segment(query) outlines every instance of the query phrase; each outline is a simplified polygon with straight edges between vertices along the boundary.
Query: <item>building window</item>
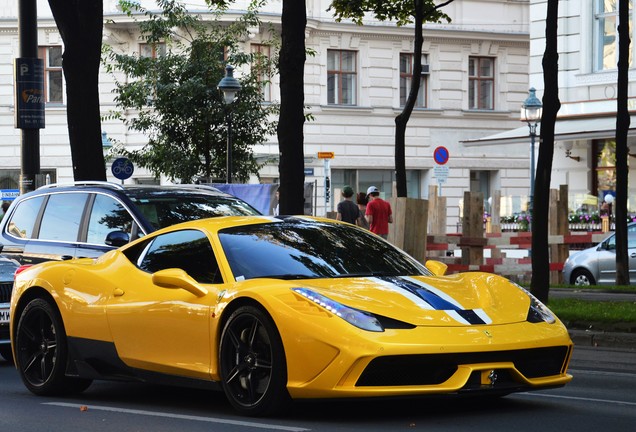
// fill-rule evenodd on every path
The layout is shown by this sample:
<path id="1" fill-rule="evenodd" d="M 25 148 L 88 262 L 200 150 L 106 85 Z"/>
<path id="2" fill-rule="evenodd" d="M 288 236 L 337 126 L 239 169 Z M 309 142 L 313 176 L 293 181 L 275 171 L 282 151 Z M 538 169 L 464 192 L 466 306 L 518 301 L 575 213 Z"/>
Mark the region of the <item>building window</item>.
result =
<path id="1" fill-rule="evenodd" d="M 613 69 L 617 69 L 618 57 L 618 26 L 619 22 L 618 11 L 618 1 L 599 0 L 595 0 L 594 33 L 595 55 L 594 53 L 595 69 L 599 71 Z M 629 25 L 632 40 L 634 38 L 632 22 L 633 22 L 633 10 L 631 0 L 629 3 L 630 12 Z M 629 55 L 629 67 L 633 67 L 633 47 Z"/>
<path id="2" fill-rule="evenodd" d="M 264 101 L 269 102 L 271 101 L 271 84 L 270 77 L 271 71 L 269 67 L 270 51 L 270 46 L 259 44 L 251 44 L 251 51 L 254 56 L 252 67 L 255 69 L 257 80 L 261 88 L 261 93 Z"/>
<path id="3" fill-rule="evenodd" d="M 19 169 L 0 169 L 0 189 L 19 189 L 21 170 Z M 50 183 L 56 183 L 56 171 L 53 169 L 41 169 L 40 174 L 36 175 L 36 187 L 46 184 L 47 178 Z"/>
<path id="4" fill-rule="evenodd" d="M 62 66 L 62 47 L 60 46 L 39 47 L 39 56 L 44 62 L 44 83 L 46 99 L 46 103 L 63 103 L 64 88 Z"/>
<path id="5" fill-rule="evenodd" d="M 596 174 L 592 180 L 592 194 L 598 196 L 603 197 L 610 192 L 615 192 L 616 188 L 616 142 L 613 140 L 593 141 L 593 153 L 595 157 L 593 161 L 593 170 Z"/>
<path id="6" fill-rule="evenodd" d="M 469 57 L 469 109 L 494 110 L 494 59 L 486 57 Z"/>
<path id="7" fill-rule="evenodd" d="M 332 169 L 331 185 L 333 189 L 340 189 L 346 185 L 350 185 L 356 194 L 360 192 L 365 192 L 369 186 L 376 186 L 381 192 L 382 198 L 388 198 L 392 196 L 395 179 L 395 170 L 351 169 Z M 413 198 L 421 198 L 421 172 L 418 170 L 406 170 L 407 190 L 407 196 Z M 339 197 L 335 197 L 334 204 L 334 209 Z"/>
<path id="8" fill-rule="evenodd" d="M 347 105 L 356 105 L 357 73 L 356 58 L 357 54 L 355 51 L 335 50 L 328 50 L 327 68 L 328 70 L 327 85 L 328 89 L 328 104 Z"/>
<path id="9" fill-rule="evenodd" d="M 402 53 L 400 56 L 400 107 L 405 105 L 411 89 L 411 85 L 413 81 L 413 77 L 414 61 L 413 63 L 414 54 Z M 415 107 L 420 108 L 424 108 L 427 106 L 426 102 L 427 86 L 428 64 L 426 57 L 423 54 L 421 62 L 423 66 L 420 81 L 420 86 L 416 102 L 415 103 Z"/>
<path id="10" fill-rule="evenodd" d="M 165 43 L 153 43 L 151 44 L 147 43 L 143 43 L 139 45 L 140 52 L 140 56 L 144 58 L 156 58 L 165 56 L 166 52 L 166 47 Z"/>

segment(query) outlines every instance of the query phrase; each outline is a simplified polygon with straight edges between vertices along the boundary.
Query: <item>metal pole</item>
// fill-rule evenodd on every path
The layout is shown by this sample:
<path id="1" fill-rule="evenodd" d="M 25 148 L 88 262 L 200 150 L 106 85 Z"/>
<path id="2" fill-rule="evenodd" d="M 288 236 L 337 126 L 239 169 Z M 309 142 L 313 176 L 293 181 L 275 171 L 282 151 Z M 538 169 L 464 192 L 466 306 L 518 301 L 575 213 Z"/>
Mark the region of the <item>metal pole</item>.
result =
<path id="1" fill-rule="evenodd" d="M 533 124 L 529 125 L 530 130 L 531 146 L 531 166 L 530 179 L 531 179 L 529 203 L 529 211 L 530 215 L 529 226 L 529 231 L 532 232 L 533 203 L 534 198 L 535 176 L 535 146 L 536 130 L 537 124 L 531 125 Z"/>
<path id="2" fill-rule="evenodd" d="M 227 114 L 226 112 L 228 130 L 227 133 L 227 143 L 226 168 L 227 172 L 226 181 L 228 184 L 232 183 L 232 131 L 231 110 L 229 104 L 227 107 Z"/>
<path id="3" fill-rule="evenodd" d="M 35 190 L 36 185 L 36 176 L 40 171 L 40 133 L 38 128 L 30 129 L 23 128 L 21 131 L 21 159 L 20 194 Z M 37 58 L 38 52 L 37 23 L 37 0 L 19 0 L 18 5 L 18 18 L 20 54 L 20 58 Z"/>

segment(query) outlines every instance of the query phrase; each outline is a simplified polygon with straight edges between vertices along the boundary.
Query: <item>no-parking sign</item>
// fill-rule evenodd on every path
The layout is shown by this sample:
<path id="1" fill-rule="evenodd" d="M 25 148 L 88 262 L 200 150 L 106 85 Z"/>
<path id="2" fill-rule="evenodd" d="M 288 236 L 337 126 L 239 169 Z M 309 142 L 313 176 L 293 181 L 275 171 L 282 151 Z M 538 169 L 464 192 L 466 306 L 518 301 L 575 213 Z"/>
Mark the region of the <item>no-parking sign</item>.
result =
<path id="1" fill-rule="evenodd" d="M 439 165 L 444 165 L 448 162 L 449 158 L 449 152 L 447 148 L 443 146 L 438 146 L 434 151 L 433 155 L 434 157 L 435 162 Z"/>
<path id="2" fill-rule="evenodd" d="M 448 178 L 449 168 L 446 164 L 448 161 L 450 156 L 447 148 L 443 146 L 438 146 L 433 153 L 434 160 L 436 164 L 434 168 L 434 173 L 436 178 L 439 185 L 446 183 Z"/>

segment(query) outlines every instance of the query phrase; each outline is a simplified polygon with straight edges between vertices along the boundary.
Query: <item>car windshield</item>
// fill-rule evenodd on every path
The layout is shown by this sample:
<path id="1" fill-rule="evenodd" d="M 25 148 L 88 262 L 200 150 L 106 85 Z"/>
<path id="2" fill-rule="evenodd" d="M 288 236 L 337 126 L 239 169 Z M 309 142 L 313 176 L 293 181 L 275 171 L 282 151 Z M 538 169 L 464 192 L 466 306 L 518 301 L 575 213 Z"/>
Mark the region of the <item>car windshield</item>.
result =
<path id="1" fill-rule="evenodd" d="M 145 218 L 150 222 L 155 229 L 159 229 L 187 221 L 212 217 L 225 216 L 237 216 L 260 215 L 258 211 L 242 200 L 229 196 L 218 196 L 201 194 L 175 193 L 168 194 L 158 192 L 138 197 L 131 198 Z"/>
<path id="2" fill-rule="evenodd" d="M 219 238 L 236 280 L 270 277 L 284 279 L 324 278 L 370 276 L 425 275 L 431 274 L 425 267 L 403 252 L 369 232 L 344 224 L 337 224 L 296 220 L 285 221 L 228 228 L 220 231 Z"/>

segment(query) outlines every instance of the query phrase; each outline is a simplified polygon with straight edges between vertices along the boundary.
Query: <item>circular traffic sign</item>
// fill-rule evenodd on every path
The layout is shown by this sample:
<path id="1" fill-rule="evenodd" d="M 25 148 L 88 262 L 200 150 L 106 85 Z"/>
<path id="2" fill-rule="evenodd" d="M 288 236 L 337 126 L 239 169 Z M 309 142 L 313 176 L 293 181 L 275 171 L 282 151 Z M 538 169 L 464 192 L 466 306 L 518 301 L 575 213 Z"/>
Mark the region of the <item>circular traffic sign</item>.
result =
<path id="1" fill-rule="evenodd" d="M 111 168 L 111 171 L 116 178 L 120 180 L 124 180 L 130 178 L 134 171 L 134 167 L 132 161 L 126 158 L 118 158 L 113 161 Z"/>
<path id="2" fill-rule="evenodd" d="M 447 163 L 449 159 L 449 152 L 447 148 L 443 146 L 439 146 L 434 150 L 434 154 L 433 154 L 435 162 L 440 165 L 443 165 Z"/>

